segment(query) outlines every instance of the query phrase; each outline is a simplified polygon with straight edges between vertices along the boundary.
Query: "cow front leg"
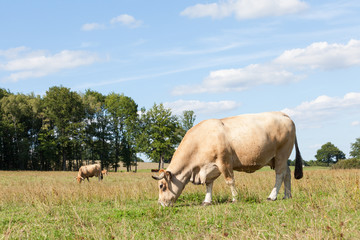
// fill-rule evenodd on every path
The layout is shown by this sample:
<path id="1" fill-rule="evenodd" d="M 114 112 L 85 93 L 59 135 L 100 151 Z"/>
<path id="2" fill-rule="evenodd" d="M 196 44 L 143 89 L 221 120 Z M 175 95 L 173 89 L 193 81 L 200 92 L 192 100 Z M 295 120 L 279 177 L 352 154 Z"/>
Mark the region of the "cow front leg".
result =
<path id="1" fill-rule="evenodd" d="M 207 183 L 206 186 L 206 193 L 204 203 L 203 201 L 202 205 L 205 206 L 211 205 L 212 199 L 212 192 L 213 182 L 209 183 Z"/>
<path id="2" fill-rule="evenodd" d="M 277 198 L 277 196 L 279 192 L 281 186 L 284 179 L 284 173 L 276 173 L 276 178 L 275 185 L 272 191 L 267 199 L 268 200 L 270 200 L 275 201 Z"/>
<path id="3" fill-rule="evenodd" d="M 238 198 L 238 194 L 235 187 L 235 181 L 234 174 L 232 170 L 232 166 L 227 166 L 225 169 L 225 167 L 221 169 L 221 170 L 224 175 L 226 184 L 230 187 L 231 192 L 232 196 L 232 202 L 236 202 Z"/>
<path id="4" fill-rule="evenodd" d="M 235 187 L 235 179 L 233 178 L 226 178 L 226 183 L 230 188 L 232 195 L 232 202 L 236 202 L 238 198 L 238 194 Z"/>

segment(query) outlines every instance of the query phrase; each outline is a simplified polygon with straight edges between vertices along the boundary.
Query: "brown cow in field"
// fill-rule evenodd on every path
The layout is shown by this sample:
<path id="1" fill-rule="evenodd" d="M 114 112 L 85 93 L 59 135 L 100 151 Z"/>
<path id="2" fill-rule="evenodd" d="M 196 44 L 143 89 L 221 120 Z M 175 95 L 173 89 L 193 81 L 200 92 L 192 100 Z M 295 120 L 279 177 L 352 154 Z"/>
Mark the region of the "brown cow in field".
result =
<path id="1" fill-rule="evenodd" d="M 102 169 L 102 174 L 103 176 L 108 175 L 108 172 L 105 168 L 103 171 Z"/>
<path id="2" fill-rule="evenodd" d="M 153 176 L 154 179 L 159 180 L 158 184 L 159 188 L 159 198 L 158 202 L 163 206 L 168 206 L 173 204 L 180 195 L 187 183 L 202 184 L 206 184 L 206 195 L 203 204 L 207 205 L 211 204 L 212 198 L 212 188 L 214 180 L 223 174 L 225 178 L 225 182 L 230 186 L 233 201 L 237 200 L 237 192 L 235 188 L 234 171 L 240 171 L 250 173 L 254 172 L 264 166 L 269 166 L 273 169 L 275 169 L 276 177 L 275 185 L 267 200 L 276 200 L 280 187 L 284 181 L 285 191 L 284 198 L 291 198 L 291 180 L 290 169 L 287 162 L 294 145 L 296 150 L 295 173 L 295 179 L 299 179 L 303 177 L 302 160 L 296 138 L 295 126 L 293 122 L 286 114 L 279 112 L 267 112 L 269 113 L 251 114 L 247 114 L 221 119 L 213 119 L 202 121 L 187 132 L 173 156 L 170 164 L 166 170 L 161 170 L 159 176 Z"/>
<path id="3" fill-rule="evenodd" d="M 94 176 L 98 177 L 99 181 L 101 181 L 103 177 L 100 164 L 92 164 L 94 165 L 89 165 L 81 166 L 78 172 L 78 176 L 76 178 L 79 184 L 80 183 L 86 178 L 89 182 L 89 177 L 93 177 Z"/>

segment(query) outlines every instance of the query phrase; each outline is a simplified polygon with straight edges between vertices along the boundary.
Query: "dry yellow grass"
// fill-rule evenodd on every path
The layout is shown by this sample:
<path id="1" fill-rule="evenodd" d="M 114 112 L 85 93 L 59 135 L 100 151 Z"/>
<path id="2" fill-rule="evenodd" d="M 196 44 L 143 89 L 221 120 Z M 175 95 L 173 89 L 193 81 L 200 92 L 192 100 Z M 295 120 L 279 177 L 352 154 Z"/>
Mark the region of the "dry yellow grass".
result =
<path id="1" fill-rule="evenodd" d="M 188 184 L 174 208 L 162 209 L 157 204 L 157 182 L 151 178 L 152 172 L 131 173 L 121 172 L 116 173 L 112 172 L 100 183 L 95 177 L 79 185 L 75 180 L 76 172 L 10 172 L 0 171 L 0 238 L 27 239 L 39 238 L 44 239 L 58 238 L 63 239 L 112 239 L 192 239 L 196 238 L 205 239 L 334 239 L 353 239 L 360 238 L 360 216 L 357 212 L 360 207 L 360 170 L 305 170 L 304 178 L 300 180 L 292 180 L 293 199 L 271 202 L 265 201 L 274 184 L 274 172 L 266 170 L 256 172 L 252 174 L 236 173 L 236 185 L 240 195 L 239 201 L 234 204 L 227 203 L 230 198 L 230 192 L 221 175 L 214 185 L 214 205 L 207 208 L 199 207 L 204 197 L 205 187 Z M 277 198 L 282 199 L 283 188 Z"/>

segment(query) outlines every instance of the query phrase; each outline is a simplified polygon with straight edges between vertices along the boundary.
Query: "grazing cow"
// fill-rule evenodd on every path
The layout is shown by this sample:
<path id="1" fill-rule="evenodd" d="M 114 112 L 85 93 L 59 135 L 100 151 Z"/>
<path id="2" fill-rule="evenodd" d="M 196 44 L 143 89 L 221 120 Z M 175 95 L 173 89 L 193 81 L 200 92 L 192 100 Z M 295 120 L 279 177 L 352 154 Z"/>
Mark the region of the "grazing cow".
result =
<path id="1" fill-rule="evenodd" d="M 102 174 L 103 176 L 108 175 L 108 172 L 105 168 L 103 171 L 102 169 Z"/>
<path id="2" fill-rule="evenodd" d="M 154 179 L 159 180 L 159 198 L 158 202 L 163 206 L 168 206 L 173 204 L 179 196 L 188 182 L 195 184 L 206 184 L 206 194 L 203 205 L 207 205 L 211 204 L 212 198 L 212 188 L 214 180 L 222 174 L 224 175 L 226 184 L 230 186 L 233 201 L 237 200 L 237 192 L 235 188 L 234 174 L 233 170 L 251 173 L 265 166 L 269 166 L 273 169 L 275 169 L 276 177 L 275 185 L 267 200 L 276 200 L 280 188 L 283 181 L 285 188 L 285 194 L 284 198 L 291 198 L 291 180 L 290 169 L 287 162 L 295 143 L 296 154 L 295 179 L 299 179 L 303 177 L 302 160 L 296 138 L 295 126 L 293 122 L 286 114 L 279 112 L 267 112 L 269 113 L 249 114 L 242 115 L 221 119 L 213 119 L 202 121 L 188 131 L 174 154 L 171 162 L 166 171 L 161 169 L 158 176 L 153 176 Z"/>
<path id="3" fill-rule="evenodd" d="M 98 177 L 99 181 L 101 181 L 103 177 L 100 164 L 92 164 L 94 165 L 89 165 L 81 166 L 78 172 L 78 176 L 76 178 L 79 184 L 80 183 L 86 178 L 89 182 L 89 177 L 93 177 L 94 176 Z"/>

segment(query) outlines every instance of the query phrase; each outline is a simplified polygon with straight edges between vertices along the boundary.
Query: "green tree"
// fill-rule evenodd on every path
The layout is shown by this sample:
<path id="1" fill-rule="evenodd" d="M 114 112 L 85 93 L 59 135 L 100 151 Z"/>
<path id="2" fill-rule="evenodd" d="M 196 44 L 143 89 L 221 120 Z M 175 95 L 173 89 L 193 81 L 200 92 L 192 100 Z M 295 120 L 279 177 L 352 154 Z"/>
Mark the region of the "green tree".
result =
<path id="1" fill-rule="evenodd" d="M 134 160 L 133 156 L 135 156 L 135 141 L 132 137 L 135 130 L 135 126 L 137 117 L 137 105 L 133 99 L 122 94 L 111 93 L 106 97 L 105 102 L 106 109 L 110 116 L 110 122 L 113 147 L 114 150 L 113 155 L 113 166 L 116 172 L 117 171 L 119 160 L 123 161 L 129 172 L 131 166 L 131 162 Z"/>
<path id="2" fill-rule="evenodd" d="M 181 125 L 185 132 L 185 133 L 191 128 L 192 128 L 196 119 L 196 116 L 192 110 L 186 110 L 188 111 L 183 111 L 181 118 L 180 116 L 181 121 Z"/>
<path id="3" fill-rule="evenodd" d="M 356 143 L 351 143 L 351 148 L 350 155 L 354 157 L 355 158 L 360 159 L 360 138 L 357 138 L 355 142 Z"/>
<path id="4" fill-rule="evenodd" d="M 315 156 L 316 160 L 320 162 L 327 163 L 328 167 L 330 164 L 331 163 L 335 163 L 339 161 L 337 160 L 344 159 L 345 159 L 345 154 L 334 145 L 330 142 L 329 142 L 325 144 L 318 150 L 316 155 Z"/>
<path id="5" fill-rule="evenodd" d="M 179 133 L 179 130 L 181 127 L 176 116 L 173 116 L 170 109 L 164 108 L 163 104 L 154 104 L 152 108 L 146 112 L 144 108 L 142 109 L 141 120 L 142 133 L 139 137 L 139 145 L 143 152 L 151 159 L 155 162 L 159 161 L 159 169 L 163 167 L 165 159 L 170 159 L 176 148 L 180 142 L 182 137 Z"/>
<path id="6" fill-rule="evenodd" d="M 70 91 L 70 89 L 61 86 L 59 87 L 56 86 L 51 88 L 46 92 L 46 96 L 44 98 L 45 109 L 45 113 L 47 117 L 53 124 L 54 128 L 52 129 L 52 133 L 56 138 L 60 153 L 62 158 L 62 162 L 61 169 L 65 171 L 66 169 L 67 154 L 69 154 L 69 145 L 71 144 L 71 140 L 74 136 L 74 134 L 79 134 L 74 132 L 81 128 L 80 124 L 84 118 L 85 112 L 82 100 L 79 94 L 75 92 Z"/>
<path id="7" fill-rule="evenodd" d="M 85 132 L 86 156 L 88 160 L 89 158 L 93 164 L 96 159 L 100 159 L 102 167 L 108 168 L 110 164 L 109 151 L 109 142 L 110 138 L 109 133 L 109 119 L 106 113 L 105 102 L 106 96 L 98 92 L 90 90 L 86 90 L 85 94 L 83 98 L 85 109 L 86 116 L 85 117 Z"/>
<path id="8" fill-rule="evenodd" d="M 9 144 L 8 161 L 11 168 L 19 169 L 23 170 L 28 169 L 29 153 L 31 143 L 29 137 L 31 130 L 32 109 L 29 100 L 30 97 L 22 94 L 18 94 L 14 95 L 9 95 L 1 99 L 1 108 L 3 111 L 3 122 L 5 129 L 6 127 L 7 143 Z"/>
<path id="9" fill-rule="evenodd" d="M 39 142 L 39 134 L 41 131 L 42 124 L 43 108 L 43 100 L 39 95 L 35 96 L 33 93 L 28 96 L 28 103 L 31 110 L 28 114 L 27 123 L 27 132 L 29 143 L 29 168 L 36 170 L 41 170 L 41 164 L 38 152 Z"/>
<path id="10" fill-rule="evenodd" d="M 0 169 L 9 169 L 9 158 L 8 156 L 10 152 L 10 142 L 11 136 L 9 136 L 9 130 L 6 125 L 7 125 L 5 118 L 5 113 L 2 106 L 2 99 L 7 96 L 11 94 L 11 93 L 4 89 L 0 88 Z"/>

